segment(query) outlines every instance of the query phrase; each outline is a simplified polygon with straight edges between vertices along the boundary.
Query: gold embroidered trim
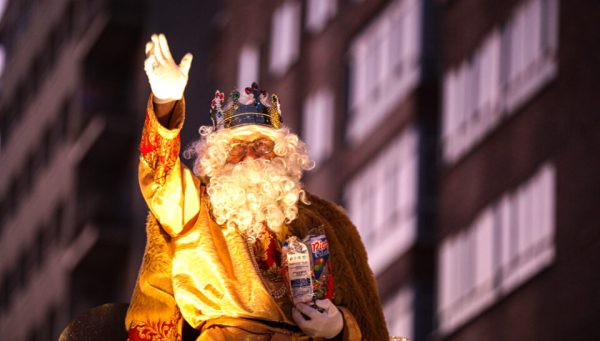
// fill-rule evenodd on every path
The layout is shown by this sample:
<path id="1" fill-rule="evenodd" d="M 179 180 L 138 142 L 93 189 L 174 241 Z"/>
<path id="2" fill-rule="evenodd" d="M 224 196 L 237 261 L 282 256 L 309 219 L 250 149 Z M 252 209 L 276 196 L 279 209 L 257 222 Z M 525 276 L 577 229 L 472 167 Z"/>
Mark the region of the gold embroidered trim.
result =
<path id="1" fill-rule="evenodd" d="M 174 166 L 179 156 L 180 148 L 180 136 L 179 132 L 173 136 L 163 136 L 160 131 L 160 124 L 154 116 L 154 114 L 147 111 L 140 146 L 140 151 L 144 160 L 153 171 L 154 181 L 161 185 L 165 183 L 167 174 Z"/>
<path id="2" fill-rule="evenodd" d="M 134 321 L 131 324 L 127 341 L 149 340 L 158 341 L 181 341 L 182 337 L 179 331 L 179 324 L 182 316 L 178 313 L 171 320 L 165 321 L 160 320 L 148 322 Z"/>

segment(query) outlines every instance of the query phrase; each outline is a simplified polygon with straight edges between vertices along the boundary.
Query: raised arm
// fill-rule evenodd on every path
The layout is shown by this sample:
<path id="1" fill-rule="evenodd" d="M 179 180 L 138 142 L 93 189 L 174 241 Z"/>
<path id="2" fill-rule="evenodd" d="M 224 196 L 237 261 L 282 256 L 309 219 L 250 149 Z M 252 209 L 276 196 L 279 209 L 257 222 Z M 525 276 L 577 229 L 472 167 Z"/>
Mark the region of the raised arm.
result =
<path id="1" fill-rule="evenodd" d="M 184 121 L 185 109 L 183 94 L 187 81 L 192 58 L 191 54 L 186 54 L 179 65 L 175 64 L 170 52 L 165 36 L 154 34 L 146 45 L 146 58 L 144 66 L 152 91 L 147 107 L 146 115 L 140 148 L 139 181 L 142 193 L 150 209 L 167 233 L 174 236 L 181 232 L 187 224 L 193 223 L 199 210 L 199 180 L 193 176 L 189 169 L 182 165 L 179 158 L 180 148 L 180 138 L 179 134 Z"/>

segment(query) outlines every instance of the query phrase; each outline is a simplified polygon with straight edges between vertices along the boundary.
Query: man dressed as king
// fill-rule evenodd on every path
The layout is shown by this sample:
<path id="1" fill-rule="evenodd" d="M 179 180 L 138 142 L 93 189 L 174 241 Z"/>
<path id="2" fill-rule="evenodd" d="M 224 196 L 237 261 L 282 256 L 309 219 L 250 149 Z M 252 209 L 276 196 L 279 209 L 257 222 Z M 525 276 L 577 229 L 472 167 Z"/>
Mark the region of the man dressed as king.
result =
<path id="1" fill-rule="evenodd" d="M 139 182 L 142 194 L 150 210 L 147 226 L 146 250 L 125 322 L 131 340 L 181 340 L 184 322 L 200 332 L 197 340 L 389 340 L 373 274 L 368 266 L 366 252 L 355 227 L 340 207 L 306 192 L 301 182 L 302 173 L 314 167 L 304 143 L 283 125 L 280 102 L 276 95 L 270 96 L 255 83 L 245 89 L 232 91 L 228 98 L 218 90 L 211 104 L 212 126 L 200 127 L 200 139 L 182 153 L 195 159 L 191 170 L 180 162 L 180 132 L 185 118 L 185 101 L 183 95 L 192 61 L 191 54 L 186 54 L 178 65 L 173 61 L 165 35 L 153 35 L 146 45 L 145 69 L 152 92 L 149 99 L 140 147 Z M 295 252 L 299 245 L 308 245 L 307 254 L 311 255 L 312 282 L 290 281 L 296 272 L 290 274 L 288 267 L 294 260 L 287 252 Z M 308 289 L 312 299 L 299 302 L 296 295 L 299 289 Z M 317 279 L 324 269 L 324 280 Z"/>

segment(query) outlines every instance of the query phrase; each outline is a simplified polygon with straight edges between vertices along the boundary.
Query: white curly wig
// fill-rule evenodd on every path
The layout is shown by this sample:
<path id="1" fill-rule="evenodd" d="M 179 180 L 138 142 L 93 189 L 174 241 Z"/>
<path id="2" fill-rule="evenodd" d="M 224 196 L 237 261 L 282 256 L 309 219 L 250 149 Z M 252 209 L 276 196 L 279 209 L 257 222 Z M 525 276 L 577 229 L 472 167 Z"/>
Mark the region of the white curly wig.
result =
<path id="1" fill-rule="evenodd" d="M 207 192 L 210 198 L 213 216 L 218 224 L 238 228 L 250 238 L 257 238 L 263 230 L 263 223 L 275 233 L 281 233 L 285 223 L 289 223 L 297 217 L 298 210 L 297 205 L 298 200 L 305 202 L 305 194 L 300 181 L 303 171 L 314 168 L 314 162 L 310 160 L 306 146 L 298 137 L 286 128 L 275 129 L 254 125 L 214 131 L 212 127 L 203 126 L 199 129 L 201 138 L 190 146 L 183 154 L 188 158 L 196 157 L 192 171 L 198 176 L 208 179 Z M 275 142 L 274 149 L 275 157 L 271 159 L 261 158 L 234 163 L 227 163 L 232 139 L 257 132 L 269 137 Z"/>

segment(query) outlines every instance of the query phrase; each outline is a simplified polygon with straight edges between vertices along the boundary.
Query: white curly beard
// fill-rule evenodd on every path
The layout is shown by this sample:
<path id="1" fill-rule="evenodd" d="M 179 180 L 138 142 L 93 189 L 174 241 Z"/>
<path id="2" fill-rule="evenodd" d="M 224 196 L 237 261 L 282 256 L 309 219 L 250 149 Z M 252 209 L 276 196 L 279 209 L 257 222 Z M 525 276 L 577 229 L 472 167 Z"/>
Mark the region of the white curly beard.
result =
<path id="1" fill-rule="evenodd" d="M 211 177 L 207 189 L 212 207 L 212 212 L 218 224 L 236 227 L 251 239 L 255 239 L 259 236 L 264 224 L 274 232 L 280 232 L 284 221 L 288 223 L 295 219 L 298 213 L 297 202 L 304 194 L 300 181 L 300 175 L 293 177 L 289 174 L 302 174 L 301 170 L 291 170 L 287 168 L 284 159 L 280 157 L 276 157 L 270 160 L 264 159 L 247 160 L 236 164 L 226 164 Z"/>

